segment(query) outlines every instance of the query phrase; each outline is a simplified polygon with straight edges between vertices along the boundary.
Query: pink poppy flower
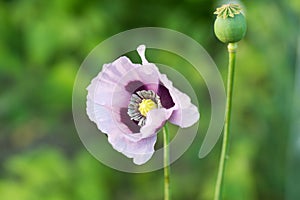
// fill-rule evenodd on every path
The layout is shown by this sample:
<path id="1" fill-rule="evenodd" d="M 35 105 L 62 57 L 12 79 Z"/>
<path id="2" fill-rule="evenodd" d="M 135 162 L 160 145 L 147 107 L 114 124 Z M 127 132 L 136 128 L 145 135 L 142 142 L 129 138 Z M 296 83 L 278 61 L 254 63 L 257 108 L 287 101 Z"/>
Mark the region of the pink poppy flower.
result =
<path id="1" fill-rule="evenodd" d="M 134 163 L 140 165 L 148 161 L 152 156 L 155 151 L 154 148 L 157 138 L 157 134 L 164 124 L 168 121 L 183 128 L 191 126 L 197 122 L 200 116 L 197 107 L 192 104 L 189 97 L 174 87 L 172 83 L 165 74 L 161 74 L 155 64 L 148 62 L 145 57 L 145 45 L 140 45 L 137 50 L 142 60 L 142 64 L 133 64 L 130 59 L 124 56 L 119 58 L 113 62 L 108 64 L 104 64 L 102 70 L 91 82 L 87 88 L 88 92 L 87 99 L 87 113 L 90 120 L 95 122 L 99 130 L 107 135 L 109 142 L 115 150 L 119 151 L 129 158 L 133 158 Z"/>

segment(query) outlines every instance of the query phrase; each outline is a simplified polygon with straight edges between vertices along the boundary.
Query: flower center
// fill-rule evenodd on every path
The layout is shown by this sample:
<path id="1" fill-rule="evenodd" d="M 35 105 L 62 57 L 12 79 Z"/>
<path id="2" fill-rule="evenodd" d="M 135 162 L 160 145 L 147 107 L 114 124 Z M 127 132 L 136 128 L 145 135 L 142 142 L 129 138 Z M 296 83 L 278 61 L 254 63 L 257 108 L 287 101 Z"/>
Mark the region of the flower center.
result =
<path id="1" fill-rule="evenodd" d="M 149 99 L 143 99 L 141 103 L 140 102 L 138 110 L 140 111 L 141 115 L 146 116 L 149 111 L 153 109 L 157 108 L 157 106 L 155 102 L 153 100 Z"/>
<path id="2" fill-rule="evenodd" d="M 139 91 L 135 92 L 137 93 L 132 94 L 129 105 L 128 106 L 128 112 L 127 112 L 131 120 L 132 120 L 136 121 L 139 126 L 141 126 L 145 125 L 148 112 L 154 109 L 163 107 L 162 106 L 160 100 L 160 98 L 154 91 L 150 90 L 143 90 Z"/>

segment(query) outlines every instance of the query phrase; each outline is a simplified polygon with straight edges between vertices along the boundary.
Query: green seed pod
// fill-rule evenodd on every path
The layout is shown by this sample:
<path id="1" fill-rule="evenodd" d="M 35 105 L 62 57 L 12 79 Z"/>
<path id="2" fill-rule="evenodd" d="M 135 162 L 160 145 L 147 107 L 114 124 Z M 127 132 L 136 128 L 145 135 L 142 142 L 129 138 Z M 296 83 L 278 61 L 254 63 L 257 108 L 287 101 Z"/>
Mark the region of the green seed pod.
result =
<path id="1" fill-rule="evenodd" d="M 226 4 L 219 8 L 217 8 L 217 11 L 213 14 L 217 14 L 217 18 L 216 18 L 214 26 L 214 30 L 215 34 L 219 40 L 225 43 L 234 43 L 239 41 L 245 36 L 246 30 L 246 20 L 244 16 L 241 12 L 241 9 L 239 5 L 235 4 Z"/>

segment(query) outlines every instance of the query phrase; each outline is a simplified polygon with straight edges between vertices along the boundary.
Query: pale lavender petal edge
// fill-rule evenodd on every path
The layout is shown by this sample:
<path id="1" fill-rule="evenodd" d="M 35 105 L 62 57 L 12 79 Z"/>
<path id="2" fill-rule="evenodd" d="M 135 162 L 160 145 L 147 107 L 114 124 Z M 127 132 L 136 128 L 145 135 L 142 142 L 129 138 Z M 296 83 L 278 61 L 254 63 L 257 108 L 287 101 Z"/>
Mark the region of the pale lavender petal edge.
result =
<path id="1" fill-rule="evenodd" d="M 138 165 L 141 165 L 145 163 L 151 158 L 155 151 L 154 148 L 155 142 L 156 144 L 157 137 L 156 135 L 133 142 L 126 137 L 124 137 L 125 135 L 119 133 L 118 130 L 112 130 L 113 134 L 109 134 L 108 136 L 108 140 L 110 144 L 111 144 L 113 148 L 123 154 L 129 158 L 133 158 L 133 162 Z"/>
<path id="2" fill-rule="evenodd" d="M 170 122 L 181 127 L 182 128 L 186 128 L 191 126 L 196 123 L 199 119 L 200 118 L 200 114 L 198 108 L 194 105 L 193 105 L 189 96 L 184 93 L 183 93 L 173 86 L 172 82 L 169 80 L 165 74 L 161 74 L 160 79 L 160 80 L 163 84 L 169 91 L 175 104 L 173 112 L 169 119 Z"/>

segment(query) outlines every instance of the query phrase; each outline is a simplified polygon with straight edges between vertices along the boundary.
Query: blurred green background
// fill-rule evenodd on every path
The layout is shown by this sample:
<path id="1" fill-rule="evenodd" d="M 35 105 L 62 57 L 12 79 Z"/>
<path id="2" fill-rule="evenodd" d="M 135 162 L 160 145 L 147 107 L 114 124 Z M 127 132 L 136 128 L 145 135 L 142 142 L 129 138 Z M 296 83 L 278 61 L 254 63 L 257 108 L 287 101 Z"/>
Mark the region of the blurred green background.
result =
<path id="1" fill-rule="evenodd" d="M 216 39 L 213 33 L 214 11 L 221 2 L 206 0 L 169 0 L 165 1 L 115 0 L 86 1 L 72 0 L 54 0 L 50 1 L 34 0 L 1 0 L 0 6 L 0 200 L 63 200 L 67 199 L 106 200 L 154 200 L 163 198 L 163 170 L 144 174 L 129 174 L 113 170 L 100 163 L 89 154 L 81 143 L 75 129 L 72 116 L 72 90 L 74 79 L 82 61 L 95 46 L 105 39 L 122 31 L 137 27 L 154 26 L 169 28 L 179 31 L 195 39 L 207 50 L 218 66 L 225 81 L 227 70 L 227 58 L 226 47 Z M 244 1 L 248 24 L 248 30 L 245 39 L 239 43 L 233 104 L 232 133 L 229 158 L 225 179 L 224 199 L 236 200 L 269 199 L 300 199 L 300 166 L 299 127 L 299 101 L 295 84 L 300 77 L 296 68 L 298 43 L 300 39 L 300 2 L 295 0 Z M 199 87 L 198 95 L 201 112 L 200 131 L 194 143 L 184 155 L 172 165 L 172 177 L 171 183 L 173 199 L 212 199 L 220 149 L 220 141 L 207 157 L 200 160 L 197 156 L 210 116 L 210 100 L 202 82 L 193 77 L 193 73 L 181 67 L 182 73 L 187 76 L 195 88 Z M 161 58 L 162 62 L 169 59 L 166 55 Z"/>

